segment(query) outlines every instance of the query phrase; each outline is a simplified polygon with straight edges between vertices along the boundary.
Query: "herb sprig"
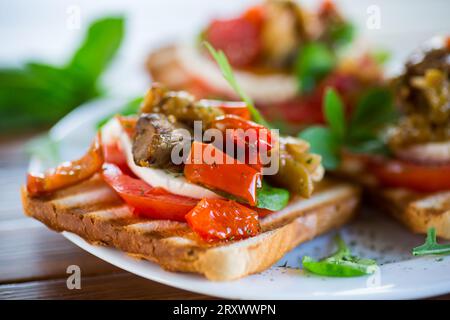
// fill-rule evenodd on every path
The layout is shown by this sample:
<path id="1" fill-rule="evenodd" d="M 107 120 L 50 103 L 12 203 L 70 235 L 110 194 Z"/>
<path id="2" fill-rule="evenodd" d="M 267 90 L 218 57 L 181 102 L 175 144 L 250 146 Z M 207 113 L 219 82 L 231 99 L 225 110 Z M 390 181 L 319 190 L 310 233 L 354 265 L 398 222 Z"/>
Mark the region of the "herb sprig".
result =
<path id="1" fill-rule="evenodd" d="M 340 162 L 340 153 L 344 148 L 355 153 L 382 153 L 386 152 L 385 144 L 379 136 L 377 130 L 395 118 L 395 114 L 393 106 L 391 93 L 386 88 L 373 88 L 367 91 L 359 100 L 351 118 L 347 121 L 345 116 L 344 107 L 342 100 L 336 91 L 329 87 L 325 92 L 324 103 L 323 108 L 327 126 L 313 126 L 306 129 L 299 134 L 299 137 L 307 141 L 311 144 L 311 152 L 322 155 L 322 162 L 326 169 L 333 169 L 337 168 Z"/>
<path id="2" fill-rule="evenodd" d="M 246 104 L 248 108 L 253 120 L 267 128 L 271 128 L 271 127 L 258 110 L 257 110 L 251 97 L 247 95 L 239 85 L 234 75 L 233 70 L 226 56 L 222 50 L 216 50 L 209 42 L 205 41 L 203 43 L 216 62 L 220 69 L 223 76 L 228 83 L 232 88 L 240 97 Z"/>
<path id="3" fill-rule="evenodd" d="M 443 255 L 450 254 L 450 244 L 438 244 L 436 238 L 436 231 L 434 227 L 427 229 L 427 236 L 424 244 L 415 248 L 412 250 L 412 254 L 415 256 L 432 255 Z"/>
<path id="4" fill-rule="evenodd" d="M 327 258 L 317 261 L 308 256 L 304 256 L 302 260 L 303 267 L 310 272 L 323 276 L 338 277 L 354 277 L 372 274 L 376 271 L 378 267 L 376 261 L 371 259 L 363 259 L 352 255 L 350 250 L 340 236 L 338 235 L 335 240 L 339 249 L 334 254 Z"/>
<path id="5" fill-rule="evenodd" d="M 10 68 L 0 69 L 0 132 L 51 125 L 80 104 L 101 95 L 103 91 L 98 80 L 107 67 L 115 56 L 121 44 L 124 34 L 124 17 L 104 17 L 91 24 L 82 43 L 65 65 L 55 66 L 38 62 L 26 63 L 22 68 Z"/>

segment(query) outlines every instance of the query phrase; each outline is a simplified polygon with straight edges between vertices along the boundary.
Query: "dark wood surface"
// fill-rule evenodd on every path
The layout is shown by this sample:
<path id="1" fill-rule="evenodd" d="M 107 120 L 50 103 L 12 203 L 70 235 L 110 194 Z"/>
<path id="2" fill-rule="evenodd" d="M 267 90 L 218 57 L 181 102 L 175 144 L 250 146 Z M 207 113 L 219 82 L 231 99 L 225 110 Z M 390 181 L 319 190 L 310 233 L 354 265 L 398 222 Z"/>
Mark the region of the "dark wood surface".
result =
<path id="1" fill-rule="evenodd" d="M 0 299 L 180 299 L 210 299 L 210 297 L 170 287 L 139 277 L 115 267 L 101 260 L 77 247 L 61 235 L 48 229 L 38 222 L 24 216 L 22 210 L 19 192 L 19 188 L 24 181 L 28 160 L 24 150 L 24 143 L 30 138 L 24 137 L 10 139 L 0 139 Z M 69 265 L 78 265 L 81 270 L 81 290 L 68 290 L 66 283 L 68 275 L 65 271 Z M 450 299 L 450 295 L 445 295 L 436 299 Z"/>

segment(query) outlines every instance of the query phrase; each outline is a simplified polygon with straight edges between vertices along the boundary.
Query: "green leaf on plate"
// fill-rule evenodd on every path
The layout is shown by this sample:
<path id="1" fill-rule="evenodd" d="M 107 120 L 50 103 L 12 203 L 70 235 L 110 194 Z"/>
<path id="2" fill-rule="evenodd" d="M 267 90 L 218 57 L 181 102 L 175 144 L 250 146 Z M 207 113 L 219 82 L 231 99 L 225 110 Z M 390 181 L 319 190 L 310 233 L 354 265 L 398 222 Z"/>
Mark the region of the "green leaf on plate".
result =
<path id="1" fill-rule="evenodd" d="M 363 259 L 352 255 L 350 250 L 340 236 L 336 236 L 336 240 L 338 249 L 334 254 L 327 258 L 317 261 L 308 256 L 303 256 L 302 262 L 304 269 L 312 273 L 323 276 L 336 277 L 355 277 L 373 274 L 378 268 L 376 261 L 369 259 Z"/>
<path id="2" fill-rule="evenodd" d="M 431 255 L 443 255 L 450 254 L 450 244 L 438 244 L 436 238 L 436 231 L 434 227 L 427 229 L 427 235 L 425 243 L 422 245 L 413 249 L 412 253 L 416 256 Z"/>

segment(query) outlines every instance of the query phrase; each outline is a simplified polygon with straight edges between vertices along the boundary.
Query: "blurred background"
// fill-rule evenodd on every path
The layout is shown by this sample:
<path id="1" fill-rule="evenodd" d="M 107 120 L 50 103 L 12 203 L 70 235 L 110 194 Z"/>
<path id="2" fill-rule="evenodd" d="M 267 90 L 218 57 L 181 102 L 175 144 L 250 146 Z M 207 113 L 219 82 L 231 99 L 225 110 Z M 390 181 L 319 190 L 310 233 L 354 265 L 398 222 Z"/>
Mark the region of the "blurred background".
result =
<path id="1" fill-rule="evenodd" d="M 259 1 L 230 0 L 222 1 L 200 0 L 121 0 L 0 0 L 0 236 L 0 271 L 0 283 L 23 282 L 39 278 L 65 277 L 66 260 L 57 260 L 78 255 L 92 267 L 93 273 L 103 274 L 113 267 L 104 265 L 101 270 L 95 268 L 102 263 L 69 246 L 68 242 L 63 243 L 36 222 L 23 216 L 19 190 L 25 179 L 30 153 L 51 154 L 54 150 L 45 132 L 60 119 L 80 104 L 93 100 L 106 98 L 125 101 L 142 95 L 152 82 L 145 69 L 145 61 L 151 50 L 178 40 L 195 39 L 199 32 L 213 17 L 226 17 L 240 11 Z M 388 73 L 393 74 L 399 70 L 407 54 L 424 41 L 438 34 L 450 34 L 450 0 L 425 0 L 335 0 L 336 4 L 355 25 L 360 44 L 389 51 L 391 58 L 386 66 Z M 304 0 L 299 2 L 309 7 L 317 7 L 320 1 Z M 369 18 L 379 14 L 379 25 L 374 26 Z M 10 242 L 17 242 L 17 247 L 10 249 Z M 14 263 L 24 265 L 22 269 L 16 269 Z M 161 284 L 158 290 L 165 291 Z"/>

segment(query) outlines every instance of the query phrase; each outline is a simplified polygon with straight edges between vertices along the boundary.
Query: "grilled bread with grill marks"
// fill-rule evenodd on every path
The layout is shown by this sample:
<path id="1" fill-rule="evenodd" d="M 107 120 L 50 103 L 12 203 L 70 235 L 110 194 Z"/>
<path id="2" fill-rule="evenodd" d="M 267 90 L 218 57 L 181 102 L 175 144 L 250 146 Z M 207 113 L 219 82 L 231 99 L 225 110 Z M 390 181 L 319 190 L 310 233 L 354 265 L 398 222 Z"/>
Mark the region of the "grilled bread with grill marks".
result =
<path id="1" fill-rule="evenodd" d="M 262 232 L 258 235 L 244 240 L 216 243 L 205 243 L 184 223 L 166 220 L 153 220 L 137 216 L 131 211 L 109 186 L 104 183 L 100 176 L 96 175 L 90 179 L 79 184 L 53 193 L 44 197 L 30 197 L 25 187 L 22 188 L 22 200 L 25 213 L 29 216 L 39 220 L 55 231 L 69 231 L 82 237 L 90 243 L 115 247 L 132 256 L 156 262 L 165 269 L 172 271 L 190 272 L 202 274 L 211 280 L 221 281 L 235 279 L 267 269 L 294 247 L 334 228 L 339 227 L 350 220 L 354 215 L 359 202 L 359 189 L 353 185 L 331 181 L 327 181 L 320 183 L 310 199 L 293 199 L 286 208 L 261 219 Z"/>

